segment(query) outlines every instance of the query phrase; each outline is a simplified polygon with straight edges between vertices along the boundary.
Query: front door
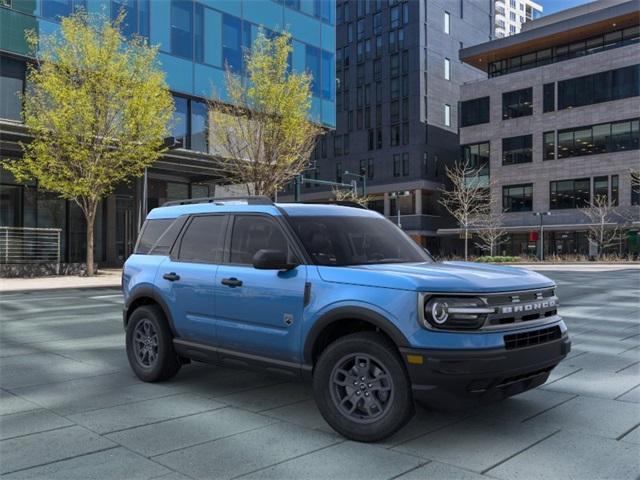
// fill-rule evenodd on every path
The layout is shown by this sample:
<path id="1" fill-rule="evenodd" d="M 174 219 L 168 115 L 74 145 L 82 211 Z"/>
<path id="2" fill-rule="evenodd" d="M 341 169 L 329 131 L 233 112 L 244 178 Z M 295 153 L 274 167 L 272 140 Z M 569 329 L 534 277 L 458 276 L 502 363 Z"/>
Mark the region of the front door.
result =
<path id="1" fill-rule="evenodd" d="M 227 215 L 199 215 L 191 218 L 186 225 L 184 233 L 174 247 L 171 257 L 166 259 L 160 266 L 157 275 L 156 285 L 171 311 L 174 327 L 179 337 L 183 339 L 212 345 L 216 343 L 215 312 L 215 299 L 214 295 L 216 275 L 221 260 L 227 219 Z"/>
<path id="2" fill-rule="evenodd" d="M 218 269 L 216 277 L 216 300 L 217 344 L 224 349 L 292 362 L 299 362 L 300 327 L 302 322 L 306 276 L 306 266 L 301 265 L 289 271 L 259 270 L 252 266 L 252 258 L 260 248 L 287 251 L 292 262 L 297 259 L 288 238 L 280 224 L 271 216 L 255 215 L 235 215 L 225 261 Z"/>

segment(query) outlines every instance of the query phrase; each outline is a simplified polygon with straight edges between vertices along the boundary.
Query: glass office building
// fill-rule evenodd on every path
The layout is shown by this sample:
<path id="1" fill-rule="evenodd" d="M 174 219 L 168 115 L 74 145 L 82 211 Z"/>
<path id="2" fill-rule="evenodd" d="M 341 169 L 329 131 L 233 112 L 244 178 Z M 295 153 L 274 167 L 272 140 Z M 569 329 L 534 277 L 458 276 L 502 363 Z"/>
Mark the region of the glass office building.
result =
<path id="1" fill-rule="evenodd" d="M 25 92 L 25 67 L 30 60 L 24 33 L 30 29 L 45 35 L 59 29 L 59 19 L 80 8 L 114 18 L 124 9 L 126 15 L 122 31 L 127 35 L 139 34 L 149 39 L 150 44 L 160 46 L 159 60 L 175 100 L 175 113 L 171 128 L 178 148 L 167 153 L 149 170 L 147 178 L 138 180 L 132 185 L 124 185 L 105 201 L 96 224 L 96 260 L 102 264 L 119 265 L 131 251 L 140 224 L 147 210 L 173 199 L 213 195 L 213 185 L 224 177 L 214 157 L 209 155 L 206 98 L 215 93 L 225 99 L 224 72 L 226 66 L 239 73 L 243 71 L 243 50 L 249 47 L 261 28 L 268 35 L 286 30 L 292 34 L 293 48 L 290 63 L 293 71 L 309 71 L 313 77 L 311 119 L 328 128 L 335 127 L 335 0 L 1 0 L 0 7 L 0 153 L 3 159 L 20 157 L 19 142 L 29 138 L 21 122 L 21 94 Z M 53 227 L 62 229 L 63 262 L 83 261 L 85 222 L 76 206 L 40 189 L 36 183 L 26 185 L 17 183 L 7 171 L 2 171 L 0 183 L 0 226 L 29 227 Z"/>

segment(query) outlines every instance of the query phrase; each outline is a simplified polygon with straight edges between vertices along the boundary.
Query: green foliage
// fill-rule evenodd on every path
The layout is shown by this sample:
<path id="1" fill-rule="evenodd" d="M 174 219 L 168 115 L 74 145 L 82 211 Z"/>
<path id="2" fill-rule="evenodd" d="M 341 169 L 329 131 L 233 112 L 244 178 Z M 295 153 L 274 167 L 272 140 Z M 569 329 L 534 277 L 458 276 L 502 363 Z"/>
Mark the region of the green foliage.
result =
<path id="1" fill-rule="evenodd" d="M 246 79 L 227 69 L 226 74 L 226 87 L 228 102 L 217 97 L 211 104 L 210 125 L 212 152 L 226 162 L 231 182 L 247 185 L 248 193 L 273 195 L 287 182 L 306 168 L 319 128 L 308 119 L 311 102 L 310 76 L 305 73 L 290 72 L 287 59 L 292 51 L 291 37 L 287 32 L 270 40 L 260 31 L 249 52 L 245 53 Z"/>
<path id="2" fill-rule="evenodd" d="M 521 258 L 516 256 L 483 256 L 475 259 L 476 262 L 481 263 L 513 263 L 521 261 Z"/>
<path id="3" fill-rule="evenodd" d="M 93 225 L 99 200 L 113 191 L 116 185 L 139 175 L 159 157 L 173 110 L 173 102 L 162 72 L 157 65 L 157 47 L 149 47 L 141 37 L 128 41 L 122 35 L 119 28 L 124 18 L 123 12 L 114 23 L 102 17 L 80 12 L 62 19 L 59 34 L 39 36 L 33 31 L 27 33 L 27 39 L 38 62 L 29 68 L 27 75 L 28 90 L 24 96 L 24 121 L 33 137 L 31 142 L 23 145 L 24 155 L 20 160 L 4 162 L 4 166 L 20 180 L 37 179 L 40 187 L 78 203 L 87 221 L 87 261 L 90 274 L 94 263 L 89 251 L 93 243 Z"/>

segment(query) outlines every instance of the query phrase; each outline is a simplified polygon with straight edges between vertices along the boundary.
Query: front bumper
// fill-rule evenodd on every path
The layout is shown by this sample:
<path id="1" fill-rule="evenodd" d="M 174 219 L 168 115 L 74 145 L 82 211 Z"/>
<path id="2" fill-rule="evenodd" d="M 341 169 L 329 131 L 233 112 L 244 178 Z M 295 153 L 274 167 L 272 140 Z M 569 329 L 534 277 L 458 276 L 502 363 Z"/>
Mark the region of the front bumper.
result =
<path id="1" fill-rule="evenodd" d="M 551 371 L 570 351 L 571 343 L 566 332 L 561 338 L 542 344 L 521 348 L 508 349 L 460 350 L 430 350 L 411 348 L 400 348 L 412 385 L 414 398 L 422 403 L 438 408 L 453 409 L 470 407 L 475 404 L 499 400 L 539 386 L 546 382 Z"/>

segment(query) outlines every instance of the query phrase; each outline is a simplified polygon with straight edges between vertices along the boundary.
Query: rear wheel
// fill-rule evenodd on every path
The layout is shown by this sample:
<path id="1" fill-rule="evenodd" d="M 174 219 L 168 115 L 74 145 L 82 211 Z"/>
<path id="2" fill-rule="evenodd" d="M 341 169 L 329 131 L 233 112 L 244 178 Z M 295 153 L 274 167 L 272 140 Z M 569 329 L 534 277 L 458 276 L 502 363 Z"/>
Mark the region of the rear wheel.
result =
<path id="1" fill-rule="evenodd" d="M 126 350 L 129 363 L 133 371 L 142 380 L 148 382 L 162 381 L 172 377 L 179 371 L 181 364 L 173 347 L 173 337 L 161 309 L 155 305 L 146 305 L 136 309 L 131 315 L 127 324 L 126 337 Z"/>
<path id="2" fill-rule="evenodd" d="M 373 332 L 360 332 L 340 338 L 327 347 L 316 364 L 313 381 L 314 393 L 319 410 L 327 422 L 337 431 L 349 439 L 367 442 L 381 440 L 391 435 L 404 426 L 413 415 L 414 408 L 409 381 L 403 364 L 393 344 L 380 334 Z"/>

